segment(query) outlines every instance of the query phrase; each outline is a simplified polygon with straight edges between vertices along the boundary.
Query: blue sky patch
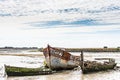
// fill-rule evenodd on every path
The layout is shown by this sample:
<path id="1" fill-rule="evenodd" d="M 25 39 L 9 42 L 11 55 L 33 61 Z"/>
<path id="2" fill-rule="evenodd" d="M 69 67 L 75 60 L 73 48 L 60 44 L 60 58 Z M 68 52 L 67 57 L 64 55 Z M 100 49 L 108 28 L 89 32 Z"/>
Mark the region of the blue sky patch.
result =
<path id="1" fill-rule="evenodd" d="M 92 25 L 96 25 L 99 24 L 95 21 L 97 20 L 87 19 L 82 19 L 84 20 L 79 20 L 70 22 L 60 21 L 62 20 L 51 21 L 47 21 L 43 22 L 45 21 L 39 22 L 33 22 L 29 24 L 34 27 L 47 28 L 55 28 L 56 26 L 60 27 L 61 26 L 65 26 L 63 25 L 67 26 L 71 26 L 78 25 L 76 26 L 80 25 L 78 26 L 84 25 L 88 26 Z"/>

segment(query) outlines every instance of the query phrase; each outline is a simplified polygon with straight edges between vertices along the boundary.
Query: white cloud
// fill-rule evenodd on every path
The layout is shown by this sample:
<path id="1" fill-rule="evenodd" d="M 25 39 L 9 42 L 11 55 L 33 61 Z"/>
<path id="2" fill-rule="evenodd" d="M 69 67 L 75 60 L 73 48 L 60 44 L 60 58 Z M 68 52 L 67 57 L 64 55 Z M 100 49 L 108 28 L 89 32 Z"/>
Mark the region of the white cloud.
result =
<path id="1" fill-rule="evenodd" d="M 6 1 L 2 1 L 0 4 L 0 11 L 1 11 L 7 14 L 7 13 L 13 15 L 34 15 L 39 14 L 42 12 L 40 11 L 48 10 L 50 13 L 52 9 L 54 13 L 55 12 L 57 12 L 55 11 L 61 9 L 61 10 L 65 9 L 74 8 L 80 8 L 80 12 L 85 13 L 85 11 L 92 10 L 101 10 L 105 8 L 106 9 L 112 6 L 116 6 L 115 7 L 120 5 L 119 0 L 98 0 L 100 1 L 92 0 L 71 0 L 73 1 L 69 0 L 59 0 L 61 1 L 57 0 L 4 0 Z"/>
<path id="2" fill-rule="evenodd" d="M 103 32 L 114 31 L 119 31 L 120 29 L 120 25 L 119 27 L 120 21 L 120 14 L 119 16 L 120 11 L 119 9 L 120 1 L 118 0 L 97 0 L 99 1 L 93 0 L 44 0 L 5 0 L 0 2 L 0 46 L 39 46 L 37 47 L 43 46 L 49 43 L 53 45 L 54 46 L 73 47 L 100 47 L 106 45 L 112 46 L 116 46 L 120 45 L 120 38 L 118 38 L 119 34 L 116 33 L 111 35 L 107 34 L 101 34 L 102 30 Z M 109 25 L 101 25 L 97 26 L 95 25 L 91 26 L 71 25 L 59 25 L 55 26 L 58 28 L 42 29 L 38 28 L 40 27 L 31 26 L 27 23 L 35 22 L 50 21 L 56 21 L 58 20 L 66 22 L 70 22 L 79 20 L 83 20 L 86 19 L 92 19 L 97 21 L 102 24 L 111 24 Z M 64 11 L 65 9 L 69 9 L 71 8 L 75 9 L 73 8 L 79 9 L 79 10 L 75 12 L 74 10 L 69 13 L 70 12 Z M 111 6 L 116 7 L 117 5 L 118 9 L 114 10 L 107 9 L 111 7 Z M 97 11 L 99 12 L 91 13 L 88 12 L 89 10 L 95 12 L 93 11 Z M 60 14 L 59 10 L 63 10 Z M 117 25 L 110 25 L 112 24 L 119 24 Z M 44 13 L 41 12 L 44 11 Z M 48 26 L 46 27 L 51 27 L 49 26 Z"/>

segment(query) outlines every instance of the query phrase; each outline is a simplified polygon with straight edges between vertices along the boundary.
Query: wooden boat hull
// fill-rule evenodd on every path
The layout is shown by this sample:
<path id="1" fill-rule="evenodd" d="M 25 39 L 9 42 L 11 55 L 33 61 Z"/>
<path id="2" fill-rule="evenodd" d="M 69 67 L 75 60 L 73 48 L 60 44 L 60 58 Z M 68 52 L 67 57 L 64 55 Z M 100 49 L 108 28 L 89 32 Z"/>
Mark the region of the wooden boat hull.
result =
<path id="1" fill-rule="evenodd" d="M 116 67 L 115 59 L 111 58 L 95 58 L 95 60 L 93 61 L 84 61 L 83 53 L 81 53 L 81 64 L 80 65 L 83 73 L 88 73 L 93 72 L 106 70 L 110 69 L 114 69 L 115 65 Z M 101 60 L 102 60 L 102 61 L 101 62 Z"/>
<path id="2" fill-rule="evenodd" d="M 52 74 L 52 71 L 51 70 L 47 70 L 46 68 L 46 70 L 40 67 L 41 68 L 27 68 L 19 67 L 9 66 L 5 66 L 5 70 L 8 76 L 28 76 L 35 75 L 39 75 Z"/>
<path id="3" fill-rule="evenodd" d="M 88 61 L 84 62 L 84 68 L 82 70 L 83 73 L 87 73 L 99 71 L 102 71 L 110 69 L 114 69 L 114 68 L 116 65 L 116 63 L 108 63 L 110 62 L 106 63 L 99 63 L 95 61 Z"/>
<path id="4" fill-rule="evenodd" d="M 49 68 L 51 68 L 53 70 L 70 69 L 72 69 L 78 66 L 79 64 L 79 59 L 80 61 L 79 57 L 80 58 L 79 56 L 74 56 L 67 52 L 63 50 L 56 48 L 54 48 L 49 46 L 43 50 L 45 51 L 43 52 L 46 60 L 46 62 Z"/>
<path id="5" fill-rule="evenodd" d="M 52 70 L 56 70 L 67 69 L 72 69 L 78 66 L 74 61 L 70 60 L 68 61 L 54 56 L 51 56 L 51 62 L 49 63 L 49 57 L 46 58 L 47 64 L 48 65 L 50 65 L 49 66 Z"/>

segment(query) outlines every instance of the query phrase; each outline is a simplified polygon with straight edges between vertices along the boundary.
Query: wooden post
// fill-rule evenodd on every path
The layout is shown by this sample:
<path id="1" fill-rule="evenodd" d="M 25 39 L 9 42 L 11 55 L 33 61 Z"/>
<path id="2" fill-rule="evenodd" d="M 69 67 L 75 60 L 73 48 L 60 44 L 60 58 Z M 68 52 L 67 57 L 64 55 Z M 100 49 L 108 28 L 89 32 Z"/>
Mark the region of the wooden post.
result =
<path id="1" fill-rule="evenodd" d="M 84 60 L 83 51 L 81 51 L 81 68 L 83 71 L 84 67 Z"/>
<path id="2" fill-rule="evenodd" d="M 49 60 L 49 66 L 51 69 L 51 55 L 50 50 L 50 46 L 48 44 L 48 48 Z"/>

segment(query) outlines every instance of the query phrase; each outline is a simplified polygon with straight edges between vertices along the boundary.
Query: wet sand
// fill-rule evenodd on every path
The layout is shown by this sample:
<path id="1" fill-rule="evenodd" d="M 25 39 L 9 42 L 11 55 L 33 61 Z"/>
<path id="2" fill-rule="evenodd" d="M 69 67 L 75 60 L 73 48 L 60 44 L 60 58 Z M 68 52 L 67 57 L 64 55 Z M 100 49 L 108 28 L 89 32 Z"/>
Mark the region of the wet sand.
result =
<path id="1" fill-rule="evenodd" d="M 1 54 L 0 55 L 5 55 L 9 56 L 7 55 L 14 56 L 27 56 L 32 57 L 39 56 L 43 56 L 43 54 L 18 54 L 20 53 L 16 54 L 12 53 L 8 54 L 3 54 L 5 53 Z"/>
<path id="2" fill-rule="evenodd" d="M 82 74 L 82 72 L 80 71 L 74 71 L 70 70 L 72 71 L 65 71 L 58 73 L 57 73 L 50 75 L 44 75 L 32 76 L 18 77 L 8 77 L 8 80 L 119 80 L 120 78 L 119 74 L 120 76 L 120 71 L 117 71 L 111 70 L 98 72 L 89 74 Z"/>
<path id="3" fill-rule="evenodd" d="M 48 75 L 44 75 L 30 76 L 14 77 L 8 77 L 8 79 L 6 80 L 119 80 L 120 78 L 120 69 L 116 70 L 112 70 L 104 71 L 96 72 L 88 74 L 82 74 L 82 71 L 80 70 L 65 70 L 52 74 Z M 36 56 L 32 57 L 28 56 L 21 56 L 5 55 L 1 55 L 0 58 L 0 62 L 5 63 L 10 65 L 23 66 L 23 65 L 27 67 L 36 67 L 41 66 L 43 65 L 44 57 L 45 56 Z M 116 61 L 118 67 L 120 64 L 120 53 L 110 53 L 106 52 L 108 53 L 84 53 L 84 55 L 85 59 L 89 60 L 93 60 L 95 58 L 114 58 Z M 75 55 L 80 55 L 80 53 L 71 53 Z M 31 54 L 30 52 L 29 54 Z"/>
<path id="4" fill-rule="evenodd" d="M 43 53 L 41 52 L 32 52 L 24 51 L 22 52 L 16 52 L 18 53 L 14 52 L 10 52 L 4 53 L 0 53 L 0 55 L 6 55 L 9 56 L 7 55 L 14 56 L 25 56 L 32 57 L 39 56 L 43 56 Z"/>

